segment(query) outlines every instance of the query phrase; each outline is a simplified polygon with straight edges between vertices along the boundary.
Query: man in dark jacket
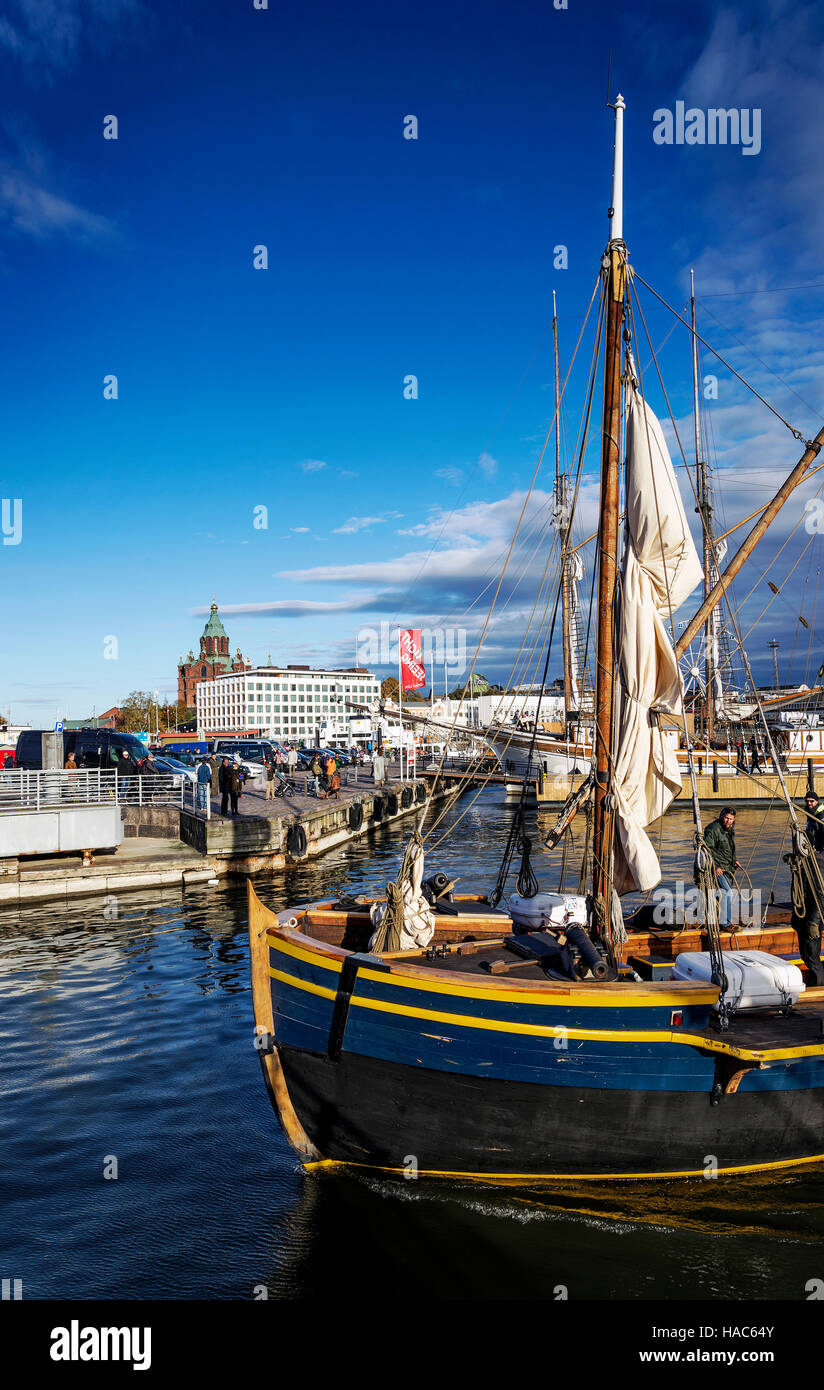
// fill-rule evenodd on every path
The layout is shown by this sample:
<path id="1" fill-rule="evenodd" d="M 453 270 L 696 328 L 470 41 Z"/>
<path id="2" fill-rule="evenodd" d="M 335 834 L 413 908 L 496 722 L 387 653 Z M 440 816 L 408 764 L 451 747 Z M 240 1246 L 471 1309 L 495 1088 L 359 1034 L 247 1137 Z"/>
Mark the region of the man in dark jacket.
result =
<path id="1" fill-rule="evenodd" d="M 818 852 L 824 851 L 824 804 L 813 791 L 808 791 L 804 799 L 805 809 L 807 813 L 806 828 L 808 838 L 814 849 Z"/>
<path id="2" fill-rule="evenodd" d="M 211 776 L 211 793 L 212 797 L 217 797 L 219 790 L 219 775 L 220 765 L 217 758 L 212 753 L 208 759 Z"/>
<path id="3" fill-rule="evenodd" d="M 734 891 L 733 879 L 735 870 L 741 866 L 736 857 L 736 851 L 734 831 L 735 813 L 731 807 L 724 807 L 716 820 L 709 825 L 704 836 L 706 845 L 713 859 L 720 898 L 719 925 L 730 926 L 732 895 Z"/>
<path id="4" fill-rule="evenodd" d="M 242 791 L 243 781 L 242 770 L 239 762 L 235 761 L 230 765 L 228 774 L 229 792 L 231 807 L 231 814 L 234 816 L 238 815 L 238 799 Z"/>
<path id="5" fill-rule="evenodd" d="M 228 757 L 224 757 L 218 773 L 219 790 L 221 795 L 221 816 L 227 816 L 229 809 L 230 783 L 230 762 Z M 236 810 L 236 794 L 235 801 L 234 810 Z"/>
<path id="6" fill-rule="evenodd" d="M 124 749 L 116 766 L 117 781 L 119 797 L 122 801 L 128 792 L 132 778 L 137 774 L 137 765 L 131 757 L 128 749 Z"/>

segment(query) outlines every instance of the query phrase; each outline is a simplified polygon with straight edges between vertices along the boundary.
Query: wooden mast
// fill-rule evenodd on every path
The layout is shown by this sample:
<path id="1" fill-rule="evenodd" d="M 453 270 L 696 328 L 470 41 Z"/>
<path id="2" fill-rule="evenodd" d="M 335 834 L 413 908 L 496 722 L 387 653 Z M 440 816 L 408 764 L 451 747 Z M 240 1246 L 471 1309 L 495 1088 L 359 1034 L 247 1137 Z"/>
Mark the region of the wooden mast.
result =
<path id="1" fill-rule="evenodd" d="M 561 475 L 560 444 L 560 384 L 556 294 L 553 289 L 553 316 L 552 325 L 554 345 L 555 401 L 555 421 L 556 505 L 561 522 L 561 595 L 562 617 L 565 732 L 568 737 L 572 710 L 572 681 L 571 670 L 568 572 L 569 568 L 568 537 L 567 531 L 569 522 L 567 506 L 566 477 Z"/>
<path id="2" fill-rule="evenodd" d="M 706 462 L 702 459 L 699 404 L 698 363 L 694 285 L 694 271 L 690 270 L 691 291 L 690 303 L 691 309 L 695 452 L 696 468 L 697 511 L 701 517 L 703 544 L 704 594 L 705 601 L 712 587 L 712 538 L 711 510 L 707 482 Z M 714 710 L 712 617 L 708 613 L 704 626 L 705 684 L 705 733 L 709 749 L 714 733 Z"/>
<path id="3" fill-rule="evenodd" d="M 615 603 L 617 582 L 621 404 L 621 367 L 624 308 L 626 250 L 622 234 L 623 192 L 623 124 L 624 100 L 619 93 L 615 105 L 615 136 L 610 237 L 604 261 L 606 304 L 601 489 L 601 506 L 598 536 L 598 620 L 596 650 L 595 733 L 595 781 L 593 837 L 595 933 L 610 939 L 613 871 L 614 809 L 609 793 L 614 732 L 616 625 Z"/>
<path id="4" fill-rule="evenodd" d="M 707 616 L 719 602 L 729 585 L 789 497 L 802 481 L 824 445 L 824 427 L 822 427 L 813 440 L 808 443 L 801 458 L 772 500 L 761 514 L 757 522 L 679 638 L 675 646 L 676 655 L 680 658 L 704 622 Z"/>

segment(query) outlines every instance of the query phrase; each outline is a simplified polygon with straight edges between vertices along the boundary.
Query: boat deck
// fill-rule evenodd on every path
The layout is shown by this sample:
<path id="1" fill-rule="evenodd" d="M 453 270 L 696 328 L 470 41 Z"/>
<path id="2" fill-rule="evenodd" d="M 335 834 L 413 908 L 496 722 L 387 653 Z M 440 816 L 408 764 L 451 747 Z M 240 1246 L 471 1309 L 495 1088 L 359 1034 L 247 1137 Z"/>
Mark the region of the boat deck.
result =
<path id="1" fill-rule="evenodd" d="M 810 990 L 803 995 L 790 1013 L 783 1015 L 774 1010 L 748 1010 L 745 1014 L 733 1015 L 728 1028 L 722 1032 L 716 1023 L 702 1030 L 689 1030 L 713 1040 L 722 1039 L 733 1046 L 745 1049 L 764 1050 L 820 1045 L 824 1042 L 824 989 Z"/>

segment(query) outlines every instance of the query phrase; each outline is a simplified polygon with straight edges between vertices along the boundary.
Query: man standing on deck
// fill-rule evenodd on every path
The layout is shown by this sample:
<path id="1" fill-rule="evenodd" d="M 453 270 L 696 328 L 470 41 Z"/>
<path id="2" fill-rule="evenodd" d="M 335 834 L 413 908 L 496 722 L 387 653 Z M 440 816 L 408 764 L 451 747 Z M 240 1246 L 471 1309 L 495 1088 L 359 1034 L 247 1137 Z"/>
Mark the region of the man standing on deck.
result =
<path id="1" fill-rule="evenodd" d="M 731 923 L 731 907 L 734 888 L 733 879 L 735 870 L 741 866 L 736 857 L 736 852 L 734 831 L 735 813 L 731 807 L 724 807 L 716 820 L 709 825 L 704 836 L 706 845 L 713 859 L 720 898 L 719 925 L 727 928 Z"/>
<path id="2" fill-rule="evenodd" d="M 743 741 L 739 739 L 736 745 L 736 774 L 747 773 L 747 765 L 745 747 Z"/>
<path id="3" fill-rule="evenodd" d="M 818 797 L 816 793 L 810 790 L 805 796 L 804 805 L 807 813 L 806 828 L 808 838 L 816 852 L 824 851 L 824 803 Z"/>

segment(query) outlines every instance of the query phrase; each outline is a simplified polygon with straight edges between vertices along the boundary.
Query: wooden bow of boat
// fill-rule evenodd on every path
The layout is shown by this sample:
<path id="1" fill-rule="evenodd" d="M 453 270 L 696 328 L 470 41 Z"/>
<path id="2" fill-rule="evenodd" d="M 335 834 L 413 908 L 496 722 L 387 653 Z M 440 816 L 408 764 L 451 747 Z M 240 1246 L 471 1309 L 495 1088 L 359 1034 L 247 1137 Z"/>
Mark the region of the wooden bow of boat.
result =
<path id="1" fill-rule="evenodd" d="M 248 893 L 249 915 L 250 966 L 255 1029 L 255 1041 L 268 1091 L 287 1137 L 304 1162 L 316 1161 L 320 1155 L 306 1135 L 292 1106 L 275 1042 L 275 1034 L 269 965 L 269 952 L 266 932 L 273 919 L 278 919 L 257 897 L 250 883 Z"/>

